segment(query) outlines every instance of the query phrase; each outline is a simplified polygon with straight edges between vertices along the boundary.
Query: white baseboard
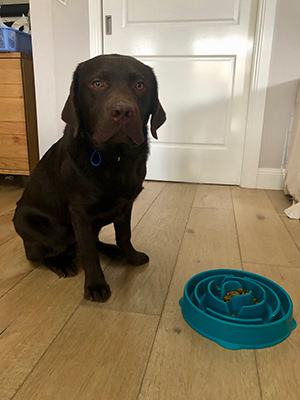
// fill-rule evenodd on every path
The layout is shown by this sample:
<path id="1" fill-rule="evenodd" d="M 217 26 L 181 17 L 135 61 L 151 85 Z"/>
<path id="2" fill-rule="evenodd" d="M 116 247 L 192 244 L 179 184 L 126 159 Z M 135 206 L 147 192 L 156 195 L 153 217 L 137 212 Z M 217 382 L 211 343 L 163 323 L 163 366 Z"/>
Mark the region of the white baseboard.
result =
<path id="1" fill-rule="evenodd" d="M 283 188 L 285 171 L 281 169 L 271 168 L 259 168 L 258 173 L 257 179 L 257 183 L 256 187 L 259 189 L 265 189 L 282 190 Z"/>

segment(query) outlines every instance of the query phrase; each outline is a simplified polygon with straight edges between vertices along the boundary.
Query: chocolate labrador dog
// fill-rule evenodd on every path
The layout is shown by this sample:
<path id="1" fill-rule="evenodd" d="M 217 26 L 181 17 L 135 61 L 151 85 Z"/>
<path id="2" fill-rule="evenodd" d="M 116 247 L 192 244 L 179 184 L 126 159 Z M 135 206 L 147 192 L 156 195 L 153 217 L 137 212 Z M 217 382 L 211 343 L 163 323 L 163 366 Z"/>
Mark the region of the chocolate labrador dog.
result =
<path id="1" fill-rule="evenodd" d="M 130 225 L 132 206 L 134 201 L 141 191 L 146 172 L 146 162 L 148 154 L 147 124 L 150 117 L 150 129 L 153 137 L 157 138 L 156 130 L 166 121 L 165 113 L 158 99 L 157 82 L 152 69 L 132 57 L 116 55 L 102 55 L 79 64 L 75 71 L 69 95 L 62 113 L 62 118 L 66 125 L 63 137 L 48 150 L 35 169 L 17 206 L 13 221 L 17 232 L 23 239 L 27 258 L 32 261 L 42 263 L 61 277 L 74 276 L 77 272 L 74 262 L 77 250 L 85 271 L 84 297 L 89 300 L 104 302 L 109 298 L 111 292 L 100 265 L 98 251 L 116 258 L 122 257 L 131 265 L 141 265 L 149 261 L 148 255 L 135 250 L 131 243 L 131 229 Z M 114 224 L 117 245 L 111 245 L 100 242 L 97 236 L 102 227 L 110 223 Z"/>

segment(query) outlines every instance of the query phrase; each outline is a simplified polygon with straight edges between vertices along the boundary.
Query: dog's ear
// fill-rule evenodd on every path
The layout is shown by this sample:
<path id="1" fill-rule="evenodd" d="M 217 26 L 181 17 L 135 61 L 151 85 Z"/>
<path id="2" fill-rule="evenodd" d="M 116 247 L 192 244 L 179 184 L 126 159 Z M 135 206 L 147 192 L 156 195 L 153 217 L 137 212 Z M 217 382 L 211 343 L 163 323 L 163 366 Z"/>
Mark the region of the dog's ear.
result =
<path id="1" fill-rule="evenodd" d="M 68 125 L 72 127 L 74 131 L 74 135 L 75 137 L 78 133 L 79 127 L 79 120 L 75 106 L 74 100 L 75 94 L 75 74 L 70 88 L 70 92 L 66 102 L 63 109 L 61 116 L 62 120 Z"/>
<path id="2" fill-rule="evenodd" d="M 151 130 L 152 136 L 156 139 L 158 139 L 157 132 L 156 132 L 159 127 L 166 121 L 166 114 L 162 106 L 158 100 L 158 104 L 156 108 L 156 109 L 152 115 L 150 124 L 151 126 Z"/>

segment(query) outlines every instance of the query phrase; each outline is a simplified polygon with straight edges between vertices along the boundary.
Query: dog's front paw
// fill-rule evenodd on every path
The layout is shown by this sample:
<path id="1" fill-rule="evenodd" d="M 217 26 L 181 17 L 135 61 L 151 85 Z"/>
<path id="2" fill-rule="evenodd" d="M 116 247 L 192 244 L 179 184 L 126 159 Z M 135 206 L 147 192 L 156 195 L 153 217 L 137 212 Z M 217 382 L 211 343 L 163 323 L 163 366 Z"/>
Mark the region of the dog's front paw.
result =
<path id="1" fill-rule="evenodd" d="M 109 286 L 105 281 L 96 284 L 90 285 L 86 285 L 84 291 L 84 298 L 87 300 L 99 302 L 106 302 L 110 296 L 111 295 L 111 291 Z"/>
<path id="2" fill-rule="evenodd" d="M 145 253 L 136 251 L 134 252 L 133 252 L 129 255 L 126 258 L 129 263 L 135 266 L 139 266 L 145 264 L 149 262 L 149 258 Z"/>

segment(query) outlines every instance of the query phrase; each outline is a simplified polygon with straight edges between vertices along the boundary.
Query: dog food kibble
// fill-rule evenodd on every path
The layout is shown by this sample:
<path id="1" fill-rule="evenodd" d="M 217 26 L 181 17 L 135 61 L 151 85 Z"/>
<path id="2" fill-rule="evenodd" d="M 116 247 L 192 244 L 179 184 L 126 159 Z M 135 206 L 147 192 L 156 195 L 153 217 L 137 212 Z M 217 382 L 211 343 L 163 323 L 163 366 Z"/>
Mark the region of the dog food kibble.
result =
<path id="1" fill-rule="evenodd" d="M 244 295 L 249 293 L 249 290 L 245 290 L 245 291 L 241 288 L 240 288 L 235 291 L 228 292 L 224 297 L 223 301 L 227 303 L 231 300 L 233 296 L 238 295 Z M 258 304 L 259 302 L 254 298 L 253 297 L 253 302 L 254 304 Z"/>

